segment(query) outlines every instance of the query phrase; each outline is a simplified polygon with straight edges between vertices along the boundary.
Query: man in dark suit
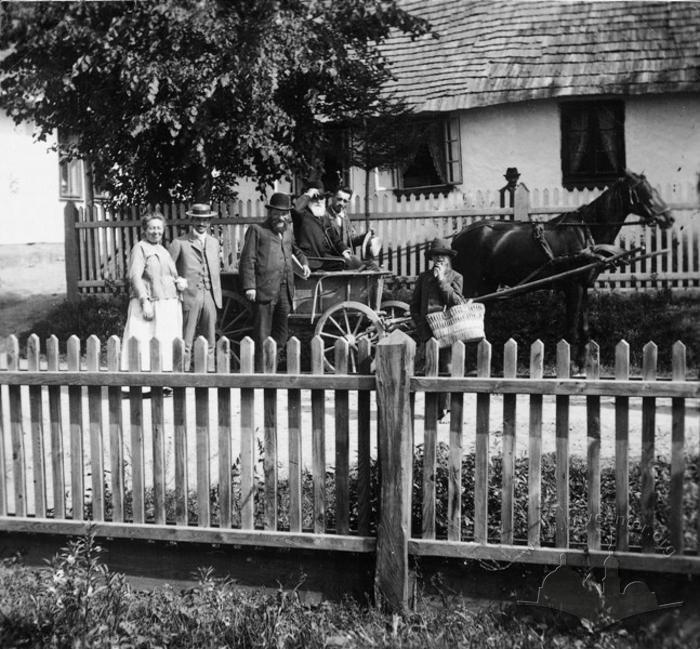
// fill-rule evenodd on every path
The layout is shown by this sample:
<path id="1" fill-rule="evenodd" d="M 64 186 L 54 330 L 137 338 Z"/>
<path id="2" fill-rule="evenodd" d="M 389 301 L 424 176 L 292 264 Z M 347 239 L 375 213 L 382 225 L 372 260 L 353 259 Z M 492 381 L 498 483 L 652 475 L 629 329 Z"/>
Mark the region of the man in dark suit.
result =
<path id="1" fill-rule="evenodd" d="M 169 251 L 175 262 L 179 275 L 187 279 L 188 286 L 183 295 L 183 336 L 185 344 L 185 368 L 190 369 L 192 344 L 196 335 L 204 335 L 208 342 L 208 371 L 214 371 L 215 332 L 217 311 L 222 305 L 222 296 L 220 278 L 220 246 L 218 240 L 209 234 L 211 219 L 218 214 L 211 210 L 209 204 L 195 204 L 186 213 L 191 219 L 191 227 L 187 234 L 176 239 L 169 245 Z"/>
<path id="2" fill-rule="evenodd" d="M 291 200 L 287 194 L 274 193 L 266 206 L 268 213 L 266 221 L 261 225 L 253 224 L 247 228 L 239 264 L 239 275 L 241 287 L 246 297 L 254 305 L 253 334 L 255 345 L 256 371 L 262 371 L 262 344 L 271 335 L 277 344 L 278 352 L 283 349 L 288 337 L 288 319 L 292 309 L 294 290 L 294 267 L 300 268 L 305 279 L 309 277 L 310 271 L 306 257 L 295 242 L 290 219 Z"/>

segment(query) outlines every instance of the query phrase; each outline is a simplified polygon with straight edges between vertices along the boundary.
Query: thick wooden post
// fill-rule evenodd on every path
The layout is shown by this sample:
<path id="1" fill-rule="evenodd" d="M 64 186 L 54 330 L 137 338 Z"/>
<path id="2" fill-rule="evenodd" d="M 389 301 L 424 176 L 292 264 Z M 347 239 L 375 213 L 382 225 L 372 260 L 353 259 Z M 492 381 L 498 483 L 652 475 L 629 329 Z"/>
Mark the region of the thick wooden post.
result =
<path id="1" fill-rule="evenodd" d="M 67 298 L 69 302 L 76 302 L 79 298 L 79 293 L 78 284 L 80 277 L 80 259 L 79 236 L 78 230 L 75 226 L 78 221 L 79 213 L 77 208 L 74 203 L 69 201 L 64 208 L 64 242 L 65 264 Z"/>
<path id="2" fill-rule="evenodd" d="M 403 332 L 397 330 L 377 344 L 376 369 L 378 424 L 378 441 L 381 478 L 375 581 L 375 599 L 377 604 L 391 612 L 400 612 L 407 608 L 409 595 L 408 544 L 411 528 L 412 443 L 412 423 L 410 405 L 410 379 L 414 371 L 415 342 Z"/>

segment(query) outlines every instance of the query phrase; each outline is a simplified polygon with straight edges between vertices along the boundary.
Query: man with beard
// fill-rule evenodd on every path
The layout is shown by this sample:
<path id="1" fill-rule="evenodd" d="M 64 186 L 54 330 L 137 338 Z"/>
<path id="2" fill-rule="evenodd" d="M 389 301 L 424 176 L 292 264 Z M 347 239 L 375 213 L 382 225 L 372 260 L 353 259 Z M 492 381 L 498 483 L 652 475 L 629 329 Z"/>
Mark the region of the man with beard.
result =
<path id="1" fill-rule="evenodd" d="M 304 278 L 309 278 L 310 271 L 306 257 L 300 248 L 296 245 L 290 223 L 291 200 L 287 194 L 274 193 L 266 206 L 268 213 L 266 221 L 261 225 L 253 224 L 248 227 L 240 257 L 239 270 L 240 283 L 247 299 L 253 303 L 253 336 L 255 344 L 255 357 L 256 371 L 262 371 L 262 346 L 267 337 L 272 336 L 281 352 L 288 339 L 288 319 L 291 312 L 294 289 L 293 269 L 296 263 L 301 267 Z"/>

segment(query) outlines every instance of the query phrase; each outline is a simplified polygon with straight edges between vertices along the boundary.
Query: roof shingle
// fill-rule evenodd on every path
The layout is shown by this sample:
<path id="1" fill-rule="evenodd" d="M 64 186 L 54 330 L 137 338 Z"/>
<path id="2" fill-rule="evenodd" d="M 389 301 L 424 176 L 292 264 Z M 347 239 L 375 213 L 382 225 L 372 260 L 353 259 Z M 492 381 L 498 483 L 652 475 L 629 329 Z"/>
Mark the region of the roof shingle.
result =
<path id="1" fill-rule="evenodd" d="M 419 111 L 446 111 L 553 97 L 574 97 L 599 94 L 626 95 L 700 91 L 700 2 L 650 2 L 646 1 L 590 2 L 484 0 L 400 0 L 403 8 L 430 21 L 438 38 L 428 35 L 413 41 L 403 34 L 392 38 L 383 46 L 397 78 L 386 87 Z"/>

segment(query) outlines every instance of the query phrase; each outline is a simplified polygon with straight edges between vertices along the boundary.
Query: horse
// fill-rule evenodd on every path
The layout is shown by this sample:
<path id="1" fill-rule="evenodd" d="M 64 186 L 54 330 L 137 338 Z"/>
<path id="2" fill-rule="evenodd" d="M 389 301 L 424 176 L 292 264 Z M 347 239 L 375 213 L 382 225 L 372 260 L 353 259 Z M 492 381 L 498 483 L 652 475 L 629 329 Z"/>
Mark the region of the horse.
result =
<path id="1" fill-rule="evenodd" d="M 575 211 L 563 213 L 546 222 L 482 220 L 465 227 L 453 238 L 452 247 L 457 253 L 452 266 L 464 276 L 464 297 L 475 298 L 496 292 L 504 287 L 513 287 L 579 267 L 613 252 L 613 244 L 628 214 L 640 216 L 644 225 L 657 225 L 663 229 L 670 227 L 674 220 L 667 205 L 643 174 L 627 171 L 598 197 Z M 552 285 L 564 293 L 566 309 L 566 338 L 576 351 L 575 361 L 582 368 L 589 332 L 586 293 L 602 270 L 601 266 L 589 271 L 571 275 Z"/>

